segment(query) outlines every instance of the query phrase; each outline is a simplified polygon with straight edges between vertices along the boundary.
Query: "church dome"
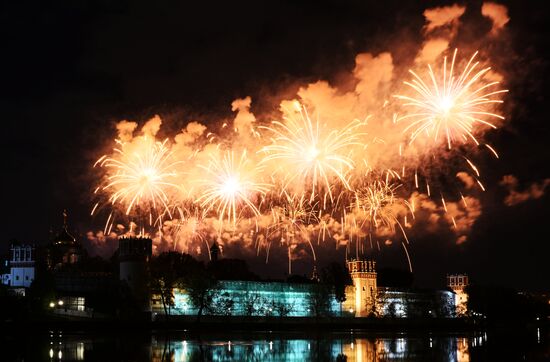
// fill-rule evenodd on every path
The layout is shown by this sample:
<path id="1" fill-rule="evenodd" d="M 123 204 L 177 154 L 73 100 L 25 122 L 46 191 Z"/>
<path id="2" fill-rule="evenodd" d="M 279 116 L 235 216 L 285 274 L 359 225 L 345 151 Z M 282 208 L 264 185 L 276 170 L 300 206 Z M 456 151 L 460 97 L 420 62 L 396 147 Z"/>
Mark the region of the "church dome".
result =
<path id="1" fill-rule="evenodd" d="M 76 242 L 76 240 L 68 231 L 66 227 L 62 227 L 64 228 L 54 237 L 53 242 L 55 244 L 72 244 Z"/>
<path id="2" fill-rule="evenodd" d="M 54 245 L 61 245 L 74 244 L 76 241 L 75 237 L 71 235 L 68 231 L 67 220 L 67 212 L 65 209 L 63 213 L 64 218 L 64 222 L 63 227 L 59 233 L 54 237 L 52 241 Z"/>

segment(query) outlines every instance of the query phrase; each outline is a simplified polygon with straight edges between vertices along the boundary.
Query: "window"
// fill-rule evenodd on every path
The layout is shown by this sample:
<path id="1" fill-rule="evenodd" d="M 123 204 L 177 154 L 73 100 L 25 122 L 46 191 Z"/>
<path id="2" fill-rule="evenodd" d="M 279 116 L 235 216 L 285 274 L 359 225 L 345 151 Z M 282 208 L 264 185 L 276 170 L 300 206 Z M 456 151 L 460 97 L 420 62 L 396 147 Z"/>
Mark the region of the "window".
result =
<path id="1" fill-rule="evenodd" d="M 84 311 L 85 309 L 85 298 L 83 297 L 77 297 L 76 300 L 76 309 L 80 311 Z"/>
<path id="2" fill-rule="evenodd" d="M 16 280 L 19 280 L 19 275 L 16 275 Z"/>
<path id="3" fill-rule="evenodd" d="M 25 280 L 29 280 L 29 277 L 27 276 L 25 276 Z"/>

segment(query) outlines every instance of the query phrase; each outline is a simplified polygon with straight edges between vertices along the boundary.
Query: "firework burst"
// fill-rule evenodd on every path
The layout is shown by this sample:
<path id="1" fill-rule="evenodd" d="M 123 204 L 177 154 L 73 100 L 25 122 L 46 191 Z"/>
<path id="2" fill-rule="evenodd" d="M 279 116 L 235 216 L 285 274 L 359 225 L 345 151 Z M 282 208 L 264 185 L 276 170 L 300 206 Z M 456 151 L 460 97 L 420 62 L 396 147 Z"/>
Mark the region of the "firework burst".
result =
<path id="1" fill-rule="evenodd" d="M 396 184 L 392 184 L 381 180 L 377 180 L 357 189 L 354 196 L 355 201 L 350 204 L 351 209 L 359 210 L 365 214 L 365 219 L 363 223 L 367 221 L 376 229 L 380 227 L 384 226 L 394 231 L 396 222 L 398 223 L 394 210 L 394 205 L 398 200 L 395 192 L 401 186 Z"/>
<path id="2" fill-rule="evenodd" d="M 206 177 L 201 179 L 197 182 L 202 191 L 202 195 L 196 201 L 202 207 L 205 212 L 215 210 L 220 220 L 226 219 L 230 224 L 235 225 L 241 212 L 247 209 L 255 215 L 261 214 L 257 206 L 258 195 L 264 195 L 268 192 L 271 185 L 257 181 L 260 176 L 262 167 L 253 165 L 247 156 L 247 152 L 243 151 L 240 156 L 236 157 L 233 151 L 226 151 L 220 160 L 216 155 L 211 155 L 209 164 L 206 166 L 202 165 L 198 166 L 206 172 Z"/>
<path id="3" fill-rule="evenodd" d="M 105 185 L 98 187 L 95 192 L 101 190 L 111 195 L 108 200 L 113 206 L 120 205 L 128 216 L 135 211 L 138 215 L 142 213 L 149 214 L 149 224 L 161 224 L 163 215 L 167 214 L 172 218 L 170 205 L 174 195 L 178 193 L 179 189 L 177 182 L 178 168 L 181 162 L 173 159 L 166 140 L 162 142 L 158 142 L 144 136 L 138 147 L 132 147 L 131 150 L 126 150 L 125 144 L 119 141 L 120 147 L 114 149 L 114 156 L 102 156 L 95 164 L 105 169 L 107 174 Z M 107 223 L 115 220 L 110 216 Z M 92 212 L 93 215 L 97 207 L 97 203 Z"/>
<path id="4" fill-rule="evenodd" d="M 444 57 L 442 72 L 437 76 L 430 65 L 428 65 L 428 81 L 426 82 L 412 70 L 408 70 L 413 76 L 412 81 L 403 83 L 415 91 L 415 96 L 396 95 L 395 97 L 406 102 L 402 105 L 411 108 L 411 113 L 397 118 L 397 122 L 406 120 L 410 122 L 405 129 L 405 133 L 410 132 L 410 139 L 411 143 L 422 134 L 426 134 L 436 142 L 443 138 L 450 150 L 452 144 L 460 140 L 464 143 L 471 139 L 477 146 L 479 142 L 476 138 L 477 126 L 497 127 L 487 119 L 505 119 L 501 115 L 491 112 L 492 105 L 504 102 L 497 97 L 508 90 L 494 90 L 499 82 L 484 82 L 483 79 L 491 68 L 478 69 L 479 62 L 474 60 L 478 52 L 472 56 L 459 76 L 454 73 L 457 50 L 455 49 L 449 68 L 447 63 L 447 57 Z"/>
<path id="5" fill-rule="evenodd" d="M 324 195 L 323 205 L 326 204 L 327 196 L 333 201 L 333 192 L 335 181 L 339 181 L 345 188 L 349 189 L 349 174 L 354 168 L 354 162 L 351 157 L 350 150 L 354 145 L 359 145 L 360 134 L 357 129 L 365 123 L 355 120 L 341 128 L 336 129 L 320 122 L 318 116 L 315 121 L 311 119 L 305 106 L 298 103 L 296 107 L 296 112 L 288 112 L 289 116 L 284 117 L 284 122 L 274 121 L 271 127 L 262 127 L 270 133 L 272 143 L 261 150 L 265 155 L 262 163 L 268 163 L 275 161 L 280 163 L 276 168 L 275 174 L 284 174 L 284 190 L 291 184 L 304 182 L 309 194 L 309 201 L 312 202 L 319 193 Z"/>

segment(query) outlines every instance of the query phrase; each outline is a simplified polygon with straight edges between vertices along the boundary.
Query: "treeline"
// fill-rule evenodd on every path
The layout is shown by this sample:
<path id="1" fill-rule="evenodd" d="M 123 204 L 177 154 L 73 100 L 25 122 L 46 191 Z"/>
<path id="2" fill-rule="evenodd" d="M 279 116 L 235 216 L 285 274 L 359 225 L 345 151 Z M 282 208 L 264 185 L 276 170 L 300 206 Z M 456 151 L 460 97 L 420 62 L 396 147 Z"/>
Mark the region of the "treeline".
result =
<path id="1" fill-rule="evenodd" d="M 234 280 L 239 281 L 261 281 L 260 277 L 250 271 L 245 261 L 236 259 L 223 259 L 206 264 L 195 259 L 191 255 L 172 252 L 163 253 L 152 259 L 150 264 L 151 276 L 151 292 L 159 297 L 166 315 L 170 315 L 170 309 L 175 306 L 174 288 L 185 289 L 191 303 L 197 311 L 198 321 L 203 314 L 230 315 L 236 302 L 220 288 L 220 281 Z M 321 269 L 318 279 L 310 279 L 306 277 L 294 275 L 288 277 L 285 282 L 311 284 L 311 296 L 307 302 L 313 315 L 317 316 L 328 315 L 332 297 L 339 302 L 345 301 L 345 288 L 352 283 L 348 270 L 342 264 L 333 262 Z M 247 295 L 243 306 L 245 315 L 285 316 L 292 312 L 292 306 L 273 300 L 265 300 L 260 296 L 252 293 Z"/>
<path id="2" fill-rule="evenodd" d="M 119 280 L 119 266 L 117 252 L 109 259 L 94 257 L 83 258 L 78 264 L 66 265 L 54 271 L 47 269 L 44 265 L 38 264 L 32 286 L 26 290 L 26 297 L 15 295 L 5 285 L 0 285 L 0 321 L 35 319 L 47 317 L 52 308 L 52 303 L 58 308 L 57 304 L 61 298 L 84 296 L 86 301 L 86 310 L 92 311 L 96 316 L 110 316 L 116 318 L 133 318 L 142 312 L 143 301 L 153 295 L 159 297 L 166 315 L 175 305 L 174 288 L 185 289 L 191 303 L 197 310 L 199 319 L 204 314 L 229 315 L 234 305 L 234 301 L 224 295 L 220 282 L 228 280 L 243 281 L 261 281 L 261 277 L 250 271 L 245 260 L 233 259 L 221 259 L 215 262 L 204 263 L 187 254 L 175 252 L 166 252 L 152 257 L 148 264 L 148 277 L 145 284 L 150 293 L 135 293 L 126 282 Z M 314 280 L 304 276 L 292 275 L 280 282 L 295 283 L 309 283 L 313 292 L 309 302 L 314 315 L 326 315 L 330 306 L 331 298 L 335 298 L 339 301 L 345 300 L 345 286 L 353 283 L 345 265 L 333 262 L 320 270 L 318 279 Z M 271 300 L 265 300 L 251 296 L 249 303 L 245 303 L 245 309 L 249 315 L 259 315 L 261 310 L 264 315 L 283 316 L 290 314 L 293 307 Z M 101 286 L 83 293 L 76 291 L 68 292 L 59 287 L 61 278 L 72 280 L 76 289 L 92 281 Z"/>
<path id="3" fill-rule="evenodd" d="M 468 294 L 468 314 L 473 318 L 485 319 L 488 323 L 519 322 L 543 321 L 550 319 L 550 314 L 549 293 L 546 295 L 539 293 L 519 292 L 513 288 L 491 285 L 480 285 L 472 284 L 465 289 Z"/>

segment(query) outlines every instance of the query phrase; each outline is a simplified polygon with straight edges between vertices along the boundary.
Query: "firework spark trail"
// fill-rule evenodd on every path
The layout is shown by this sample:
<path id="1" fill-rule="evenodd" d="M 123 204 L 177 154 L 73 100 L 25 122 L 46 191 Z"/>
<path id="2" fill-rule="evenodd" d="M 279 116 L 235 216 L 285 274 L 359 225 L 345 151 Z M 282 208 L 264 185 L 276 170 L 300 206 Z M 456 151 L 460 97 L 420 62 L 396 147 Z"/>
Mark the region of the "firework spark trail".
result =
<path id="1" fill-rule="evenodd" d="M 288 251 L 289 275 L 291 274 L 291 265 L 292 257 L 291 252 L 292 246 L 300 242 L 305 241 L 309 246 L 311 250 L 314 263 L 315 264 L 317 259 L 314 247 L 309 237 L 309 233 L 307 229 L 308 225 L 319 223 L 316 212 L 305 200 L 305 195 L 298 196 L 289 194 L 284 191 L 284 202 L 280 206 L 276 206 L 271 209 L 272 219 L 272 223 L 269 227 L 270 230 L 268 236 L 275 234 L 279 235 L 282 244 L 287 244 Z"/>
<path id="2" fill-rule="evenodd" d="M 429 81 L 425 82 L 422 78 L 413 71 L 409 70 L 414 78 L 409 82 L 403 82 L 415 92 L 417 96 L 394 95 L 399 99 L 405 101 L 404 106 L 413 108 L 411 113 L 397 118 L 397 122 L 406 120 L 412 122 L 403 130 L 410 133 L 410 143 L 414 142 L 421 134 L 425 133 L 438 143 L 441 134 L 445 137 L 448 149 L 451 149 L 452 143 L 460 139 L 465 143 L 469 139 L 478 146 L 479 142 L 474 135 L 477 133 L 476 124 L 497 128 L 494 124 L 483 118 L 493 118 L 504 119 L 504 117 L 490 111 L 491 105 L 504 101 L 494 98 L 508 90 L 489 90 L 500 83 L 496 81 L 487 83 L 482 82 L 483 78 L 491 68 L 488 67 L 475 72 L 480 62 L 474 62 L 477 52 L 471 57 L 460 76 L 455 77 L 454 70 L 457 51 L 455 48 L 449 71 L 447 67 L 447 57 L 444 57 L 442 72 L 438 79 L 429 64 L 428 71 Z"/>
<path id="3" fill-rule="evenodd" d="M 395 229 L 395 225 L 398 221 L 393 209 L 393 205 L 397 201 L 396 190 L 402 185 L 388 183 L 382 180 L 377 180 L 357 189 L 354 196 L 354 200 L 350 205 L 350 209 L 360 210 L 366 214 L 362 224 L 369 222 L 372 228 L 376 229 L 382 226 L 389 227 L 393 232 Z"/>
<path id="4" fill-rule="evenodd" d="M 407 235 L 394 209 L 397 203 L 402 201 L 407 209 L 414 216 L 413 207 L 407 202 L 396 196 L 396 191 L 402 186 L 399 184 L 388 183 L 389 177 L 387 176 L 385 180 L 377 180 L 355 190 L 355 199 L 350 205 L 350 210 L 361 211 L 364 213 L 362 223 L 359 228 L 363 230 L 364 224 L 368 223 L 367 230 L 368 228 L 369 238 L 372 238 L 372 233 L 381 228 L 387 228 L 391 234 L 395 234 L 395 228 L 398 227 L 401 232 L 404 239 L 402 245 L 405 251 L 409 266 L 410 271 L 412 272 L 412 265 L 406 244 L 410 244 Z M 358 240 L 356 241 L 356 254 L 358 254 Z M 356 217 L 353 217 L 353 224 L 357 223 Z M 404 219 L 406 225 L 406 214 Z M 356 226 L 350 230 L 357 229 Z"/>

